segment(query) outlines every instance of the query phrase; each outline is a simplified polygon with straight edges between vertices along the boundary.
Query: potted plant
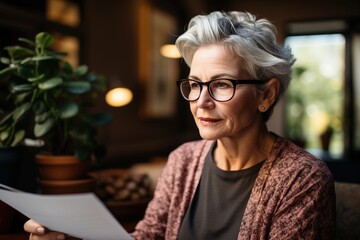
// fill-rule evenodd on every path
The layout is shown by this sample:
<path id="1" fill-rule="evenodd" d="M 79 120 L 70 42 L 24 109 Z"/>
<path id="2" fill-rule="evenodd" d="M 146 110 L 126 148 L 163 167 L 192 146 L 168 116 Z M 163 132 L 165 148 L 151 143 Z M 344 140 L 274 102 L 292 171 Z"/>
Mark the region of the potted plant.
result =
<path id="1" fill-rule="evenodd" d="M 19 38 L 20 45 L 5 47 L 6 57 L 1 57 L 1 63 L 6 66 L 0 72 L 0 81 L 7 81 L 9 88 L 9 94 L 8 99 L 14 107 L 10 112 L 0 115 L 0 146 L 15 145 L 28 139 L 32 139 L 31 144 L 35 143 L 41 146 L 41 150 L 36 157 L 39 167 L 39 173 L 42 180 L 48 180 L 54 177 L 58 180 L 64 177 L 56 173 L 69 173 L 69 170 L 63 171 L 54 170 L 49 174 L 45 173 L 47 157 L 52 157 L 50 162 L 59 166 L 63 166 L 56 162 L 61 159 L 72 166 L 80 165 L 83 171 L 89 167 L 89 160 L 94 159 L 98 162 L 104 156 L 105 150 L 104 146 L 97 141 L 97 127 L 107 123 L 112 120 L 110 114 L 94 112 L 94 105 L 100 93 L 105 90 L 105 80 L 103 76 L 88 71 L 88 67 L 84 64 L 74 69 L 65 59 L 66 53 L 54 51 L 51 47 L 54 40 L 52 34 L 41 32 L 36 35 L 34 40 Z M 65 180 L 84 177 L 83 172 L 77 171 L 78 176 L 66 175 Z M 24 142 L 29 143 L 29 140 Z"/>

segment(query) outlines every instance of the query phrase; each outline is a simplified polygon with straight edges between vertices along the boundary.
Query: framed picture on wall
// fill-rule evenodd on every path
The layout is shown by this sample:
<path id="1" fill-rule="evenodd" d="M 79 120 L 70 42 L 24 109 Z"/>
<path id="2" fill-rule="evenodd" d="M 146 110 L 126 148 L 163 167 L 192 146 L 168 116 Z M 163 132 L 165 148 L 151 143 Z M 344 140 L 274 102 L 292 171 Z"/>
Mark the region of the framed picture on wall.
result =
<path id="1" fill-rule="evenodd" d="M 175 59 L 167 58 L 161 55 L 160 50 L 161 46 L 169 41 L 175 35 L 177 28 L 177 20 L 170 14 L 154 7 L 150 5 L 146 1 L 142 1 L 139 6 L 139 77 L 143 91 L 141 95 L 141 115 L 146 118 L 170 118 L 174 116 L 177 110 L 176 104 L 177 102 L 177 92 L 176 81 L 179 76 L 179 60 Z"/>

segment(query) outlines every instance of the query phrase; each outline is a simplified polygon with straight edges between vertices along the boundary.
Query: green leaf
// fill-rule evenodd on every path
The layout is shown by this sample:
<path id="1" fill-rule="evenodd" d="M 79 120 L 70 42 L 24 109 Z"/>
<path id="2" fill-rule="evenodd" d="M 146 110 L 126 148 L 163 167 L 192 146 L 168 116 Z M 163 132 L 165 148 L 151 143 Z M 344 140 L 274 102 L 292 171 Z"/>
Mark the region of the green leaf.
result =
<path id="1" fill-rule="evenodd" d="M 62 78 L 58 77 L 54 77 L 54 78 L 49 79 L 39 84 L 38 87 L 43 90 L 46 90 L 54 88 L 62 84 L 63 82 Z"/>
<path id="2" fill-rule="evenodd" d="M 29 83 L 30 82 L 34 82 L 39 81 L 43 79 L 45 75 L 43 74 L 40 75 L 35 77 L 28 78 Z"/>
<path id="3" fill-rule="evenodd" d="M 4 131 L 5 129 L 10 127 L 12 122 L 8 121 L 7 122 L 1 121 L 4 122 L 0 124 L 0 132 Z"/>
<path id="4" fill-rule="evenodd" d="M 45 122 L 41 123 L 36 123 L 34 129 L 34 133 L 35 137 L 41 137 L 47 134 L 52 127 L 54 126 L 54 122 L 55 122 L 53 118 L 48 118 Z"/>
<path id="5" fill-rule="evenodd" d="M 50 113 L 48 112 L 43 112 L 43 113 L 35 115 L 35 122 L 38 123 L 43 123 L 50 115 Z"/>
<path id="6" fill-rule="evenodd" d="M 20 64 L 23 65 L 30 62 L 41 62 L 50 60 L 54 61 L 52 60 L 59 60 L 59 57 L 55 56 L 36 56 L 34 57 L 29 57 L 21 61 Z"/>
<path id="7" fill-rule="evenodd" d="M 24 65 L 31 62 L 32 60 L 32 58 L 31 57 L 27 57 L 27 58 L 19 60 L 20 61 L 17 61 L 15 62 L 21 65 Z"/>
<path id="8" fill-rule="evenodd" d="M 92 72 L 88 73 L 85 77 L 86 81 L 93 82 L 97 81 L 99 77 L 96 73 Z"/>
<path id="9" fill-rule="evenodd" d="M 6 78 L 5 77 L 13 72 L 15 72 L 17 68 L 15 67 L 9 67 L 2 69 L 0 72 L 0 79 Z"/>
<path id="10" fill-rule="evenodd" d="M 86 74 L 88 70 L 88 67 L 86 65 L 82 65 L 75 69 L 74 74 L 76 76 L 82 76 Z"/>
<path id="11" fill-rule="evenodd" d="M 13 112 L 13 119 L 16 123 L 22 116 L 23 118 L 24 114 L 26 114 L 27 111 L 31 108 L 32 104 L 29 102 L 27 102 L 23 104 L 16 108 L 15 109 Z"/>
<path id="12" fill-rule="evenodd" d="M 31 60 L 35 61 L 39 61 L 52 60 L 58 60 L 59 58 L 55 56 L 34 56 L 36 57 L 32 57 Z"/>
<path id="13" fill-rule="evenodd" d="M 25 131 L 23 130 L 18 130 L 15 134 L 14 138 L 11 144 L 12 147 L 13 145 L 13 147 L 17 145 L 24 139 L 25 135 Z"/>
<path id="14" fill-rule="evenodd" d="M 10 137 L 9 131 L 8 129 L 8 131 L 4 131 L 0 132 L 0 141 L 4 142 L 7 138 L 8 140 L 9 135 Z"/>
<path id="15" fill-rule="evenodd" d="M 69 62 L 64 62 L 63 69 L 64 73 L 69 76 L 73 73 L 73 69 L 71 65 L 72 64 L 67 63 Z"/>
<path id="16" fill-rule="evenodd" d="M 25 79 L 26 79 L 30 78 L 34 76 L 33 68 L 32 68 L 28 66 L 21 66 L 18 68 L 18 72 L 21 77 Z"/>
<path id="17" fill-rule="evenodd" d="M 62 52 L 52 51 L 48 49 L 47 48 L 46 53 L 48 56 L 53 56 L 59 59 L 61 59 L 69 54 L 66 52 Z"/>
<path id="18" fill-rule="evenodd" d="M 35 38 L 37 46 L 38 45 L 40 45 L 40 47 L 45 48 L 51 45 L 52 44 L 54 39 L 53 39 L 52 35 L 46 32 L 41 32 L 37 34 Z"/>
<path id="19" fill-rule="evenodd" d="M 104 76 L 96 74 L 97 73 L 92 72 L 87 74 L 86 74 L 84 78 L 82 79 L 84 79 L 92 84 L 92 87 L 95 91 L 102 92 L 106 90 L 106 84 Z"/>
<path id="20" fill-rule="evenodd" d="M 60 118 L 64 119 L 73 117 L 74 116 L 77 114 L 79 109 L 77 104 L 75 102 L 67 101 L 68 102 L 64 102 L 60 107 Z"/>
<path id="21" fill-rule="evenodd" d="M 11 93 L 15 93 L 26 92 L 32 89 L 32 84 L 21 84 L 17 85 L 12 85 L 11 89 Z"/>
<path id="22" fill-rule="evenodd" d="M 74 82 L 69 82 L 64 84 L 65 90 L 70 93 L 75 94 L 82 94 L 87 92 L 91 90 L 91 84 L 89 82 L 83 81 L 78 81 Z"/>
<path id="23" fill-rule="evenodd" d="M 104 78 L 100 76 L 99 76 L 96 82 L 92 83 L 93 88 L 97 91 L 100 92 L 104 92 L 106 89 L 106 83 Z"/>
<path id="24" fill-rule="evenodd" d="M 0 131 L 4 131 L 3 130 L 11 125 L 12 121 L 10 121 L 12 117 L 13 113 L 12 112 L 10 113 L 3 118 L 1 119 L 0 124 Z"/>
<path id="25" fill-rule="evenodd" d="M 35 52 L 33 50 L 19 46 L 11 46 L 6 48 L 9 54 L 12 59 L 22 59 L 22 58 L 35 55 Z"/>
<path id="26" fill-rule="evenodd" d="M 0 60 L 0 62 L 6 65 L 9 65 L 11 63 L 10 59 L 5 57 L 1 57 Z"/>
<path id="27" fill-rule="evenodd" d="M 92 130 L 92 127 L 87 125 L 84 125 L 80 126 L 76 127 L 78 128 L 74 128 L 69 131 L 69 135 L 76 139 L 84 144 L 88 144 L 92 143 L 90 141 L 91 138 L 90 138 Z"/>
<path id="28" fill-rule="evenodd" d="M 27 97 L 32 93 L 30 92 L 25 92 L 23 93 L 17 94 L 15 98 L 15 104 L 19 104 L 24 102 Z"/>
<path id="29" fill-rule="evenodd" d="M 38 115 L 44 113 L 46 110 L 46 106 L 44 102 L 40 101 L 36 101 L 33 105 L 33 110 L 37 116 Z"/>
<path id="30" fill-rule="evenodd" d="M 19 41 L 22 42 L 26 43 L 30 46 L 35 46 L 35 42 L 29 39 L 25 38 L 18 38 Z"/>

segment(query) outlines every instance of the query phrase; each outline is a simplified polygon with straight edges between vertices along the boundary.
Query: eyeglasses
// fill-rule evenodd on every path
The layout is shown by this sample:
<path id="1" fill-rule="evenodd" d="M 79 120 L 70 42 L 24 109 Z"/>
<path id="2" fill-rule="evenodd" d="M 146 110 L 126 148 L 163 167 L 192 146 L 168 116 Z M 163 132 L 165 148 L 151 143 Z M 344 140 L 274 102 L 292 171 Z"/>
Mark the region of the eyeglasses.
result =
<path id="1" fill-rule="evenodd" d="M 188 101 L 194 101 L 198 100 L 201 94 L 204 85 L 207 86 L 208 91 L 211 97 L 215 100 L 219 102 L 224 102 L 228 101 L 232 99 L 235 93 L 236 85 L 241 84 L 261 84 L 265 83 L 270 80 L 241 80 L 222 78 L 218 78 L 220 79 L 215 79 L 205 82 L 200 81 L 191 79 L 182 79 L 177 81 L 177 85 L 179 86 L 182 96 Z"/>

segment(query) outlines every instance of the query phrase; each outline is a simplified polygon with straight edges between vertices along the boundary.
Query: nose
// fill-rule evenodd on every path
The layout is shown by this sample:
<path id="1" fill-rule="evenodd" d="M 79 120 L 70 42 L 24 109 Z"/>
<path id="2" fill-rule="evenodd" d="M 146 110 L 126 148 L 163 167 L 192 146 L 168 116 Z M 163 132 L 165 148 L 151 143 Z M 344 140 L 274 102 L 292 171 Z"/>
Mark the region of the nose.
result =
<path id="1" fill-rule="evenodd" d="M 208 89 L 208 87 L 204 85 L 201 92 L 199 97 L 197 101 L 197 106 L 200 108 L 212 108 L 214 105 L 214 101 L 210 95 Z"/>

